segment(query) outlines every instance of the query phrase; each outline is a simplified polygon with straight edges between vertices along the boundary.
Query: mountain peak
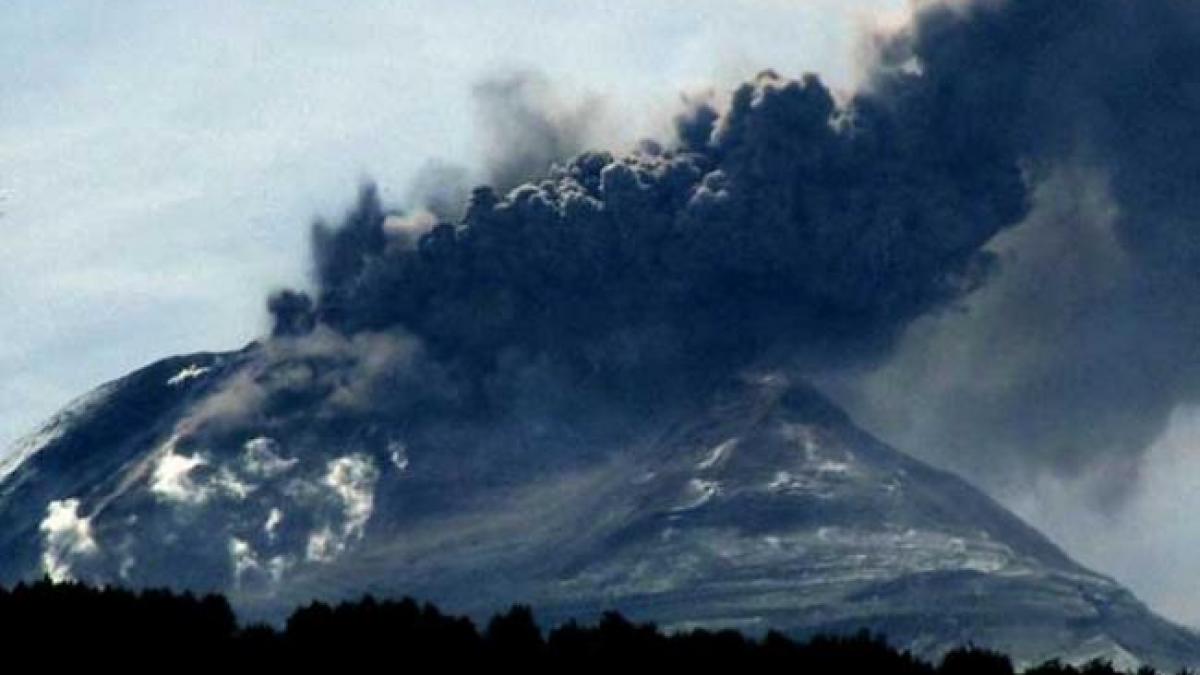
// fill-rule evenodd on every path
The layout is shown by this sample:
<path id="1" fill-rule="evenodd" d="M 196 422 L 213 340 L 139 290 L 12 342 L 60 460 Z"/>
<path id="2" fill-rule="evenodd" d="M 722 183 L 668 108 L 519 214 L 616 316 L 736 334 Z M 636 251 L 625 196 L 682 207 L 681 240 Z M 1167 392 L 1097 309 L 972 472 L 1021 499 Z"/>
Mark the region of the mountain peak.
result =
<path id="1" fill-rule="evenodd" d="M 797 636 L 871 628 L 920 653 L 934 654 L 968 641 L 1004 650 L 1021 660 L 1102 656 L 1173 666 L 1200 664 L 1200 638 L 1152 614 L 1118 584 L 1073 562 L 1048 540 L 966 482 L 894 450 L 853 425 L 848 416 L 808 384 L 778 372 L 756 372 L 680 401 L 662 401 L 650 412 L 584 425 L 540 415 L 514 413 L 504 420 L 429 420 L 338 417 L 294 395 L 241 425 L 212 424 L 212 411 L 255 382 L 304 376 L 294 360 L 262 360 L 260 344 L 242 351 L 167 359 L 114 382 L 72 405 L 19 447 L 0 475 L 0 580 L 11 582 L 44 574 L 101 583 L 164 585 L 225 592 L 249 616 L 274 619 L 298 602 L 371 593 L 416 595 L 480 617 L 514 602 L 530 602 L 548 621 L 592 617 L 609 608 L 668 627 L 727 626 L 758 633 L 774 627 Z"/>

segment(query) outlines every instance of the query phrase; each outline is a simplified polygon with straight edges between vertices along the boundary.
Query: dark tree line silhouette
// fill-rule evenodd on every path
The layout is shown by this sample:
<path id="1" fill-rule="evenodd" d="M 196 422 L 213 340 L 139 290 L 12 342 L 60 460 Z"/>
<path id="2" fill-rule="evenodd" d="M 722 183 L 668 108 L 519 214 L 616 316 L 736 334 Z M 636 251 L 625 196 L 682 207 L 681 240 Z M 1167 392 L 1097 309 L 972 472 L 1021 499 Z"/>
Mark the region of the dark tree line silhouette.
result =
<path id="1" fill-rule="evenodd" d="M 406 598 L 395 602 L 368 597 L 332 605 L 316 601 L 293 612 L 282 627 L 260 624 L 240 625 L 225 597 L 164 590 L 132 590 L 43 581 L 0 590 L 0 643 L 9 659 L 0 660 L 0 672 L 26 672 L 29 656 L 37 663 L 59 665 L 69 663 L 190 672 L 199 668 L 364 667 L 401 672 L 451 672 L 463 667 L 519 669 L 542 672 L 609 672 L 660 668 L 672 672 L 727 670 L 732 673 L 781 673 L 907 675 L 1014 675 L 1014 666 L 1006 655 L 969 645 L 949 652 L 936 665 L 889 646 L 884 638 L 864 631 L 852 636 L 820 637 L 799 643 L 774 630 L 757 640 L 731 630 L 664 633 L 652 624 L 635 624 L 616 612 L 605 613 L 595 624 L 585 625 L 572 621 L 544 633 L 530 608 L 521 604 L 493 617 L 481 631 L 467 618 L 444 614 L 433 605 Z M 1110 664 L 1098 660 L 1079 667 L 1052 661 L 1024 671 L 1025 675 L 1119 675 Z M 1156 675 L 1154 670 L 1144 667 L 1136 675 Z"/>

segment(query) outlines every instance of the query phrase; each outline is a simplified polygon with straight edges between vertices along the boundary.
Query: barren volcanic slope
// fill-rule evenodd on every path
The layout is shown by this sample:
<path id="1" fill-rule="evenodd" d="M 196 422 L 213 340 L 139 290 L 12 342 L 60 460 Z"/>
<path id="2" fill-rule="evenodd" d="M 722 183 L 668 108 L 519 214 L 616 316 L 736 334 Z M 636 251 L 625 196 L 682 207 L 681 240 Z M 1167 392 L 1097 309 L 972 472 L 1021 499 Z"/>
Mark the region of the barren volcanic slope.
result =
<path id="1" fill-rule="evenodd" d="M 513 601 L 532 602 L 544 619 L 585 618 L 609 607 L 671 627 L 732 626 L 754 633 L 774 626 L 797 635 L 872 627 L 926 655 L 969 640 L 1003 649 L 1025 662 L 1056 656 L 1079 659 L 1097 656 L 1171 666 L 1200 664 L 1200 638 L 1152 614 L 1123 587 L 1072 562 L 1050 542 L 962 480 L 916 461 L 865 434 L 815 391 L 774 374 L 718 385 L 686 401 L 625 418 L 614 433 L 549 418 L 450 424 L 346 421 L 309 409 L 303 399 L 275 401 L 252 435 L 245 425 L 194 435 L 202 415 L 248 382 L 299 377 L 322 367 L 320 358 L 264 359 L 258 343 L 236 353 L 195 355 L 165 360 L 98 389 L 65 410 L 0 466 L 0 579 L 8 583 L 37 576 L 223 590 L 247 615 L 269 617 L 314 596 L 336 598 L 367 592 L 415 595 L 480 617 Z"/>

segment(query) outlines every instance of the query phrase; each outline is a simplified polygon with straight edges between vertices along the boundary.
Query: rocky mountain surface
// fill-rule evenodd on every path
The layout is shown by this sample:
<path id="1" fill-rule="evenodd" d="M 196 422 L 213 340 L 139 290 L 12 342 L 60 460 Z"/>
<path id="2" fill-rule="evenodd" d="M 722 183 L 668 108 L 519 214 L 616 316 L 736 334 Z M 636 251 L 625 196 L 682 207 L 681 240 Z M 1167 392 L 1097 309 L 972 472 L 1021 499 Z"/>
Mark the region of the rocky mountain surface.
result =
<path id="1" fill-rule="evenodd" d="M 774 373 L 746 376 L 610 425 L 600 419 L 593 429 L 551 417 L 449 424 L 338 416 L 283 387 L 252 421 L 225 425 L 212 413 L 237 402 L 250 383 L 314 377 L 321 358 L 263 359 L 257 343 L 237 352 L 169 358 L 104 386 L 72 404 L 5 457 L 0 472 L 0 582 L 11 583 L 45 574 L 57 579 L 221 590 L 248 616 L 273 618 L 300 602 L 373 593 L 416 596 L 481 618 L 515 601 L 531 603 L 544 620 L 586 619 L 609 608 L 668 627 L 735 627 L 755 634 L 773 627 L 797 636 L 867 627 L 927 656 L 968 641 L 1004 650 L 1020 660 L 1109 658 L 1124 666 L 1146 661 L 1165 667 L 1200 664 L 1200 637 L 1155 615 L 1116 582 L 1084 568 L 983 493 L 874 439 L 811 387 Z"/>

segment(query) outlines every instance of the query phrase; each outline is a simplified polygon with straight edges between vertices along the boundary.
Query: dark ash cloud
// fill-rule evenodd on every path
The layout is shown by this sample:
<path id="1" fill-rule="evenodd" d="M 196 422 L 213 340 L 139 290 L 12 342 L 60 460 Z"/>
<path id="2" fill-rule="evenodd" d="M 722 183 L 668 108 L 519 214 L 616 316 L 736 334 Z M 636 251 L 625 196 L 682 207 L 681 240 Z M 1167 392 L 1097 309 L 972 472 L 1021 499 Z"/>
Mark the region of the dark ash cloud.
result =
<path id="1" fill-rule="evenodd" d="M 580 375 L 663 378 L 727 372 L 768 354 L 810 366 L 844 361 L 863 362 L 886 354 L 895 337 L 913 318 L 953 300 L 978 283 L 991 265 L 982 245 L 1025 213 L 1026 194 L 1016 157 L 991 149 L 948 145 L 910 116 L 925 111 L 920 105 L 892 106 L 866 95 L 840 108 L 819 79 L 787 80 L 767 72 L 737 91 L 727 111 L 694 110 L 681 125 L 683 141 L 664 147 L 648 142 L 627 156 L 587 152 L 504 195 L 486 187 L 475 189 L 460 223 L 441 222 L 412 246 L 389 240 L 384 223 L 388 216 L 369 187 L 340 228 L 316 227 L 314 243 L 318 287 L 314 319 L 345 333 L 401 327 L 423 340 L 432 355 L 478 374 L 491 373 L 511 359 L 546 359 Z M 297 322 L 280 316 L 282 327 Z"/>
<path id="2" fill-rule="evenodd" d="M 546 103 L 535 81 L 519 77 L 479 88 L 482 109 L 496 113 L 488 164 L 495 188 L 475 188 L 462 209 L 437 207 L 437 223 L 387 211 L 369 188 L 339 227 L 318 226 L 314 235 L 317 289 L 309 307 L 301 296 L 276 296 L 277 333 L 292 334 L 318 324 L 343 334 L 400 330 L 420 341 L 429 357 L 477 388 L 498 390 L 554 372 L 556 381 L 685 382 L 765 361 L 837 378 L 843 399 L 891 440 L 980 477 L 986 471 L 1075 475 L 1111 467 L 1117 484 L 1130 484 L 1142 453 L 1178 403 L 1194 399 L 1200 387 L 1198 294 L 1200 175 L 1200 5 L 1174 0 L 1006 0 L 926 6 L 906 30 L 883 40 L 867 86 L 840 104 L 815 76 L 793 81 L 767 72 L 736 90 L 727 108 L 695 103 L 677 119 L 677 138 L 620 155 L 581 151 L 588 121 Z"/>
<path id="3" fill-rule="evenodd" d="M 886 437 L 932 456 L 1003 490 L 1006 483 L 1027 484 L 1034 473 L 1049 471 L 1062 477 L 1087 476 L 1097 484 L 1097 498 L 1115 506 L 1137 482 L 1141 459 L 1180 403 L 1195 402 L 1200 382 L 1200 189 L 1200 4 L 1171 0 L 1071 0 L 1056 2 L 1011 0 L 926 10 L 906 34 L 888 44 L 876 86 L 887 97 L 894 92 L 920 90 L 917 99 L 934 105 L 925 118 L 945 131 L 946 142 L 1006 147 L 1025 158 L 1035 192 L 1030 217 L 988 247 L 1002 257 L 999 274 L 966 304 L 966 312 L 923 320 L 914 328 L 891 365 L 866 379 L 845 383 L 847 400 Z"/>

